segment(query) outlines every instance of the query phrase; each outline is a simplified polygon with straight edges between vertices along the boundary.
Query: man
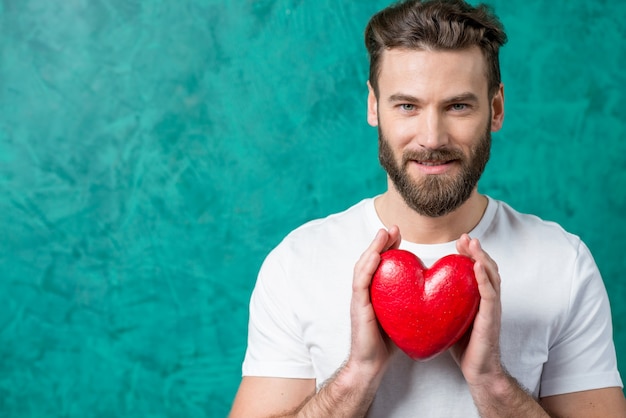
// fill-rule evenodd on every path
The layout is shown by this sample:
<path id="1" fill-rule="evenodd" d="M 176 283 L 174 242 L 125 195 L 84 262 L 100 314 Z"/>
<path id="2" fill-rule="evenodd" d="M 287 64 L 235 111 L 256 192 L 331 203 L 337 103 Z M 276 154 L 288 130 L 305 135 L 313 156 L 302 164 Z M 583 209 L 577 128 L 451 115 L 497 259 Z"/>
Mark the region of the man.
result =
<path id="1" fill-rule="evenodd" d="M 372 18 L 365 32 L 370 59 L 368 122 L 379 129 L 380 162 L 388 174 L 388 191 L 373 199 L 366 199 L 342 213 L 308 223 L 291 233 L 265 260 L 251 300 L 249 342 L 243 369 L 244 376 L 230 415 L 234 417 L 274 416 L 481 417 L 626 417 L 626 407 L 616 361 L 608 299 L 599 272 L 584 243 L 555 224 L 518 213 L 505 204 L 478 193 L 477 183 L 489 158 L 491 132 L 501 129 L 504 113 L 504 95 L 497 54 L 507 39 L 499 21 L 484 6 L 472 7 L 460 1 L 433 1 L 427 2 L 408 1 L 383 10 Z M 428 265 L 454 251 L 472 258 L 481 297 L 479 311 L 469 332 L 455 347 L 426 362 L 414 362 L 398 349 L 379 328 L 369 297 L 369 286 L 383 251 L 399 247 L 415 253 Z"/>

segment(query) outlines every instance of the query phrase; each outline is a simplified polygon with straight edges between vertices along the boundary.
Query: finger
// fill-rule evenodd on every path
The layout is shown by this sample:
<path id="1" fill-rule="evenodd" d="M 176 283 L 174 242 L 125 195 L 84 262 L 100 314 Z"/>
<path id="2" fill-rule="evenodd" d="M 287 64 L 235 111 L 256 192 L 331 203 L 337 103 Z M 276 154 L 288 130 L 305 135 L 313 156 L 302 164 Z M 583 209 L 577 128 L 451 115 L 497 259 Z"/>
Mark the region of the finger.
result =
<path id="1" fill-rule="evenodd" d="M 475 239 L 470 239 L 469 245 L 469 249 L 471 253 L 477 260 L 479 259 L 483 261 L 490 267 L 493 267 L 497 272 L 497 265 L 495 262 L 487 252 L 483 250 L 481 243 L 478 239 L 474 238 Z"/>
<path id="2" fill-rule="evenodd" d="M 364 252 L 359 260 L 359 262 L 365 259 L 370 252 L 374 252 L 380 254 L 385 251 L 392 248 L 397 248 L 400 244 L 401 240 L 399 228 L 394 225 L 388 231 L 384 229 L 380 229 L 377 233 L 373 240 L 368 247 Z"/>
<path id="3" fill-rule="evenodd" d="M 470 238 L 468 234 L 462 234 L 462 235 L 457 241 L 456 246 L 457 250 L 461 255 L 470 256 L 470 252 L 469 248 Z"/>
<path id="4" fill-rule="evenodd" d="M 369 246 L 360 257 L 354 268 L 353 285 L 353 301 L 359 306 L 369 304 L 369 287 L 373 276 L 380 262 L 380 254 L 388 244 L 389 240 L 389 235 L 387 231 L 380 229 Z"/>
<path id="5" fill-rule="evenodd" d="M 499 294 L 500 288 L 500 278 L 497 264 L 486 251 L 484 251 L 478 239 L 474 238 L 475 239 L 470 238 L 467 234 L 463 234 L 457 242 L 457 249 L 459 253 L 471 257 L 476 262 L 480 262 L 486 271 L 492 285 Z"/>
<path id="6" fill-rule="evenodd" d="M 470 250 L 475 260 L 485 271 L 489 279 L 491 284 L 497 293 L 498 295 L 500 292 L 501 281 L 499 273 L 498 267 L 494 260 L 490 257 L 488 253 L 483 250 L 480 243 L 477 239 L 472 239 L 469 245 Z"/>
<path id="7" fill-rule="evenodd" d="M 373 240 L 368 247 L 364 253 L 364 254 L 371 251 L 381 254 L 379 253 L 383 252 L 390 244 L 390 239 L 391 237 L 390 232 L 384 229 L 379 229 Z"/>
<path id="8" fill-rule="evenodd" d="M 400 244 L 401 240 L 399 228 L 394 225 L 388 231 L 384 229 L 380 229 L 369 246 L 361 256 L 355 265 L 353 283 L 353 292 L 364 291 L 369 292 L 369 288 L 372 278 L 380 262 L 380 254 L 385 251 L 392 248 L 397 248 Z M 360 298 L 359 301 L 365 303 L 369 303 L 369 293 L 366 298 Z"/>
<path id="9" fill-rule="evenodd" d="M 481 261 L 476 261 L 474 264 L 474 272 L 478 286 L 480 295 L 482 300 L 492 301 L 497 299 L 499 293 L 497 288 L 493 284 L 491 277 L 484 265 Z"/>
<path id="10" fill-rule="evenodd" d="M 385 250 L 392 249 L 396 249 L 400 246 L 401 242 L 401 236 L 399 228 L 397 225 L 394 225 L 389 228 L 388 233 L 388 239 L 387 244 L 385 248 Z"/>
<path id="11" fill-rule="evenodd" d="M 376 253 L 373 252 L 364 258 L 360 268 L 356 269 L 355 270 L 352 289 L 352 303 L 354 308 L 361 308 L 369 306 L 371 302 L 370 298 L 369 287 L 374 272 L 380 260 L 380 256 Z"/>

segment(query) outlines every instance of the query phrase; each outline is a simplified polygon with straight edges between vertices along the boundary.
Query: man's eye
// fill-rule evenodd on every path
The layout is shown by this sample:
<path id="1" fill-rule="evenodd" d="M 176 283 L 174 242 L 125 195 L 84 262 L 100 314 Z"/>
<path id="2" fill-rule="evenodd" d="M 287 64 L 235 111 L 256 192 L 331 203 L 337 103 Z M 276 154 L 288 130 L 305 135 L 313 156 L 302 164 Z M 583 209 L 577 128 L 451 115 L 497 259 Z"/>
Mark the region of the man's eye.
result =
<path id="1" fill-rule="evenodd" d="M 468 105 L 467 104 L 459 103 L 455 103 L 457 104 L 453 104 L 451 107 L 453 110 L 458 111 L 466 110 L 468 107 Z"/>
<path id="2" fill-rule="evenodd" d="M 407 111 L 411 111 L 415 110 L 415 105 L 411 104 L 401 104 L 400 106 L 402 110 Z"/>

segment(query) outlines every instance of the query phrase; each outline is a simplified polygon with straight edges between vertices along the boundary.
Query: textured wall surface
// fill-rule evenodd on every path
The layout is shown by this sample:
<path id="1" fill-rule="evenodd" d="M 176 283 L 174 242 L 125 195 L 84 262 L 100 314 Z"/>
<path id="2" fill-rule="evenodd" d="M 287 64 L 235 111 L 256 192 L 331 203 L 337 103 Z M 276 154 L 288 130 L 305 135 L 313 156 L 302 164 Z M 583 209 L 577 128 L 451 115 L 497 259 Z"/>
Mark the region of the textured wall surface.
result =
<path id="1" fill-rule="evenodd" d="M 384 189 L 384 175 L 376 161 L 376 131 L 365 122 L 367 63 L 361 34 L 369 16 L 388 1 L 216 0 L 0 0 L 0 345 L 0 415 L 7 417 L 218 417 L 226 415 L 240 378 L 240 364 L 245 348 L 248 299 L 262 258 L 289 230 L 307 220 L 336 211 Z M 616 341 L 622 371 L 626 372 L 626 321 L 623 242 L 626 235 L 626 124 L 622 115 L 626 96 L 626 2 L 557 0 L 549 5 L 539 0 L 516 2 L 501 0 L 493 2 L 511 37 L 502 58 L 507 104 L 505 128 L 495 136 L 493 156 L 480 189 L 519 208 L 559 222 L 588 242 L 603 273 L 613 305 Z"/>

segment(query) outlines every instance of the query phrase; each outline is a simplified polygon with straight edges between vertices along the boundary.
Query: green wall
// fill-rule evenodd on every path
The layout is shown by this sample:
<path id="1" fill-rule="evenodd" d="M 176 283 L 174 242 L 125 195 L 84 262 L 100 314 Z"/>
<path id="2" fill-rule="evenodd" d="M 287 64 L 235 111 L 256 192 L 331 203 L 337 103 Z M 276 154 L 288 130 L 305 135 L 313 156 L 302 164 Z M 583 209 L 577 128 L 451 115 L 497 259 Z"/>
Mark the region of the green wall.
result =
<path id="1" fill-rule="evenodd" d="M 365 122 L 367 62 L 361 36 L 368 17 L 388 1 L 213 0 L 0 0 L 0 345 L 0 415 L 8 417 L 218 417 L 226 415 L 237 386 L 246 341 L 247 303 L 262 258 L 289 230 L 307 220 L 334 212 L 385 189 L 384 174 L 377 164 L 376 131 Z M 603 273 L 613 305 L 616 342 L 622 370 L 626 372 L 626 301 L 624 242 L 626 234 L 626 128 L 622 111 L 626 101 L 625 2 L 559 0 L 554 2 L 498 0 L 494 4 L 510 35 L 502 56 L 507 105 L 505 128 L 495 136 L 493 157 L 481 186 L 483 192 L 561 224 L 588 242 Z"/>

